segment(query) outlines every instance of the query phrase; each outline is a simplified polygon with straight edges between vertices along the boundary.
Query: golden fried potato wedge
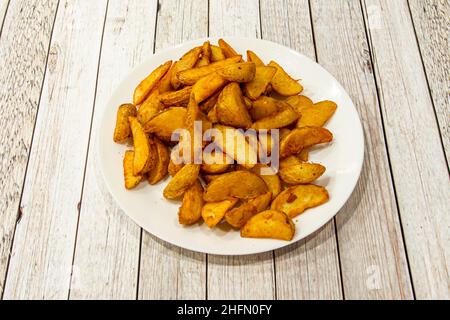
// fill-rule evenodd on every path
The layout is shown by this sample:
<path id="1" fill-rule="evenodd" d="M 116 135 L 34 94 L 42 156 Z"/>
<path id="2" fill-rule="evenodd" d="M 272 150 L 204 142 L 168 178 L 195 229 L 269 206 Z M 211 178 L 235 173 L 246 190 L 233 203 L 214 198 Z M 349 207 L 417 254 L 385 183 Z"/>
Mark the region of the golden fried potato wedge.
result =
<path id="1" fill-rule="evenodd" d="M 300 116 L 294 111 L 290 105 L 282 101 L 278 101 L 278 112 L 276 113 L 261 119 L 253 123 L 252 128 L 257 129 L 272 129 L 281 128 L 286 126 L 296 121 Z"/>
<path id="2" fill-rule="evenodd" d="M 229 81 L 233 82 L 244 83 L 249 82 L 254 79 L 256 70 L 256 65 L 252 62 L 242 62 L 240 63 L 231 64 L 221 69 L 217 70 L 217 73 Z"/>
<path id="3" fill-rule="evenodd" d="M 211 48 L 210 43 L 209 41 L 205 41 L 202 46 L 202 49 L 201 56 L 197 62 L 196 67 L 199 67 L 204 66 L 210 64 L 211 60 Z"/>
<path id="4" fill-rule="evenodd" d="M 256 67 L 265 66 L 264 62 L 252 51 L 251 50 L 247 50 L 247 61 L 255 63 Z"/>
<path id="5" fill-rule="evenodd" d="M 247 222 L 241 230 L 241 236 L 248 238 L 268 238 L 291 241 L 295 233 L 295 226 L 293 222 L 285 213 L 275 210 L 267 210 L 257 214 L 248 220 Z"/>
<path id="6" fill-rule="evenodd" d="M 211 63 L 205 66 L 198 67 L 178 72 L 177 79 L 182 83 L 186 85 L 193 85 L 202 78 L 227 66 L 235 64 L 241 60 L 241 56 L 236 56 L 227 59 L 216 62 Z"/>
<path id="7" fill-rule="evenodd" d="M 244 88 L 245 95 L 250 99 L 255 100 L 261 96 L 266 90 L 270 82 L 277 71 L 277 69 L 273 67 L 267 66 L 260 66 L 255 69 L 255 75 L 252 81 L 245 83 Z"/>
<path id="8" fill-rule="evenodd" d="M 228 58 L 235 56 L 239 55 L 238 54 L 225 40 L 221 39 L 219 39 L 218 42 L 219 47 L 221 48 L 224 55 Z"/>
<path id="9" fill-rule="evenodd" d="M 253 173 L 246 171 L 235 171 L 226 173 L 219 176 L 208 184 L 204 193 L 204 201 L 211 202 L 221 201 L 231 197 L 242 199 L 249 199 L 268 192 L 267 186 L 261 177 Z"/>
<path id="10" fill-rule="evenodd" d="M 186 108 L 182 107 L 172 107 L 163 111 L 155 116 L 143 126 L 146 133 L 153 133 L 161 140 L 165 142 L 170 142 L 172 134 L 176 129 L 183 128 L 185 127 Z"/>
<path id="11" fill-rule="evenodd" d="M 178 212 L 179 223 L 185 225 L 191 225 L 197 222 L 201 218 L 203 203 L 203 187 L 198 179 L 189 187 L 188 187 L 183 196 L 182 204 Z"/>
<path id="12" fill-rule="evenodd" d="M 268 192 L 248 201 L 250 203 L 254 206 L 255 206 L 257 213 L 261 212 L 267 209 L 270 205 L 272 198 L 272 192 L 268 191 L 270 192 Z"/>
<path id="13" fill-rule="evenodd" d="M 226 212 L 232 208 L 239 200 L 235 198 L 230 198 L 225 200 L 217 202 L 209 202 L 204 204 L 201 214 L 203 219 L 207 225 L 211 228 L 215 227 L 217 224 L 221 222 Z"/>
<path id="14" fill-rule="evenodd" d="M 173 177 L 179 171 L 180 171 L 182 167 L 183 169 L 184 163 L 175 164 L 172 160 L 171 158 L 168 165 L 168 171 L 169 175 Z"/>
<path id="15" fill-rule="evenodd" d="M 297 113 L 302 114 L 302 112 L 304 108 L 313 107 L 314 103 L 311 99 L 303 95 L 294 95 L 296 96 L 291 96 L 286 99 L 285 102 L 287 102 Z"/>
<path id="16" fill-rule="evenodd" d="M 168 61 L 163 64 L 154 70 L 152 73 L 139 83 L 134 92 L 133 99 L 133 105 L 137 105 L 141 104 L 152 90 L 166 73 L 172 65 L 172 61 Z"/>
<path id="17" fill-rule="evenodd" d="M 241 90 L 239 86 L 236 82 L 233 82 L 224 87 L 224 88 L 219 96 L 216 108 L 217 115 L 219 122 L 225 125 L 229 125 L 235 127 L 244 128 L 248 128 L 252 125 L 252 121 L 249 114 L 243 98 Z"/>
<path id="18" fill-rule="evenodd" d="M 132 104 L 121 104 L 118 109 L 116 119 L 116 123 L 113 138 L 114 142 L 120 143 L 121 142 L 125 142 L 131 135 L 131 130 L 129 120 L 128 118 L 131 116 L 135 117 L 137 112 L 136 107 Z"/>
<path id="19" fill-rule="evenodd" d="M 287 214 L 291 218 L 293 218 L 305 211 L 306 209 L 318 206 L 328 201 L 329 197 L 327 190 L 324 187 L 311 184 L 305 185 L 298 185 L 290 187 L 280 193 L 273 201 L 271 205 L 271 209 L 281 211 Z"/>
<path id="20" fill-rule="evenodd" d="M 134 152 L 133 171 L 134 175 L 142 174 L 147 172 L 151 169 L 155 162 L 156 156 L 152 149 L 152 140 L 151 142 L 136 117 L 129 117 L 129 120 L 133 138 L 134 148 Z"/>
<path id="21" fill-rule="evenodd" d="M 225 219 L 229 225 L 230 225 L 235 228 L 239 228 L 243 227 L 246 222 L 253 216 L 257 214 L 257 210 L 255 206 L 249 202 L 245 203 L 244 203 L 238 207 L 228 211 L 225 214 Z"/>
<path id="22" fill-rule="evenodd" d="M 162 78 L 157 85 L 160 95 L 161 94 L 171 91 L 173 91 L 173 88 L 171 84 L 171 79 L 172 75 L 173 67 L 171 67 Z"/>
<path id="23" fill-rule="evenodd" d="M 226 58 L 222 50 L 219 46 L 211 45 L 211 61 L 213 62 L 222 61 L 220 60 L 225 60 Z"/>
<path id="24" fill-rule="evenodd" d="M 254 121 L 256 121 L 266 117 L 270 116 L 278 111 L 278 107 L 277 102 L 276 100 L 270 97 L 264 96 L 260 96 L 258 99 L 253 102 L 252 107 L 250 111 L 251 116 Z"/>
<path id="25" fill-rule="evenodd" d="M 165 188 L 163 192 L 164 197 L 168 199 L 176 199 L 183 195 L 186 190 L 197 180 L 199 173 L 200 165 L 194 164 L 185 164 L 173 177 L 169 182 Z"/>
<path id="26" fill-rule="evenodd" d="M 308 161 L 309 157 L 309 152 L 308 150 L 304 148 L 297 156 L 300 160 L 301 161 L 305 162 Z"/>
<path id="27" fill-rule="evenodd" d="M 269 190 L 272 194 L 274 199 L 281 191 L 281 182 L 279 176 L 268 166 L 264 164 L 256 164 L 250 171 L 258 175 L 263 179 L 267 186 Z M 267 172 L 271 172 L 271 174 L 267 174 Z M 263 170 L 267 171 L 265 172 L 261 171 Z"/>
<path id="28" fill-rule="evenodd" d="M 207 174 L 202 176 L 206 184 L 208 184 L 212 181 L 220 176 L 222 174 Z"/>
<path id="29" fill-rule="evenodd" d="M 166 92 L 162 94 L 160 94 L 159 98 L 162 104 L 167 107 L 170 106 L 185 105 L 188 103 L 191 91 L 192 91 L 192 87 L 191 86 L 187 86 L 177 91 Z"/>
<path id="30" fill-rule="evenodd" d="M 219 91 L 204 101 L 200 106 L 200 110 L 206 113 L 209 113 L 211 109 L 215 106 L 218 100 L 219 94 L 220 96 L 221 91 Z"/>
<path id="31" fill-rule="evenodd" d="M 204 152 L 203 157 L 203 162 L 204 162 L 201 166 L 201 170 L 206 173 L 213 174 L 223 173 L 229 170 L 232 167 L 234 160 L 227 155 L 222 152 L 218 153 L 214 152 L 208 153 Z"/>
<path id="32" fill-rule="evenodd" d="M 279 175 L 283 181 L 289 184 L 307 184 L 312 182 L 319 178 L 325 171 L 326 169 L 325 167 L 319 164 L 311 163 L 303 163 L 299 164 L 282 168 L 279 171 Z"/>
<path id="33" fill-rule="evenodd" d="M 275 143 L 275 139 L 273 135 L 269 134 L 265 135 L 266 136 L 260 135 L 258 138 L 258 157 L 260 158 L 262 154 L 266 154 L 264 155 L 270 156 L 272 152 L 272 147 Z"/>
<path id="34" fill-rule="evenodd" d="M 172 68 L 171 84 L 174 89 L 178 89 L 182 84 L 178 78 L 177 75 L 179 72 L 193 68 L 197 62 L 199 58 L 200 54 L 202 50 L 202 47 L 195 47 L 182 56 L 181 59 L 175 62 Z"/>
<path id="35" fill-rule="evenodd" d="M 277 70 L 276 74 L 273 77 L 270 82 L 273 89 L 274 90 L 281 95 L 286 96 L 291 96 L 296 95 L 303 91 L 302 85 L 297 81 L 291 78 L 279 64 L 272 60 L 267 66 L 275 67 Z"/>
<path id="36" fill-rule="evenodd" d="M 252 100 L 245 96 L 243 96 L 244 102 L 248 110 L 251 110 L 253 105 L 253 101 Z"/>
<path id="37" fill-rule="evenodd" d="M 279 166 L 280 170 L 284 168 L 287 168 L 292 166 L 301 165 L 302 163 L 302 162 L 297 155 L 291 155 L 281 159 L 280 158 Z"/>
<path id="38" fill-rule="evenodd" d="M 209 75 L 202 78 L 194 84 L 192 89 L 192 93 L 194 93 L 195 99 L 198 103 L 200 103 L 213 95 L 226 85 L 228 81 L 221 76 L 214 72 Z"/>
<path id="39" fill-rule="evenodd" d="M 250 169 L 256 165 L 257 161 L 257 142 L 254 147 L 245 139 L 245 135 L 240 131 L 232 127 L 217 124 L 213 127 L 222 133 L 222 140 L 215 138 L 214 143 L 225 153 L 233 159 L 237 161 L 238 164 L 242 164 L 246 169 Z"/>
<path id="40" fill-rule="evenodd" d="M 207 117 L 209 121 L 211 121 L 212 124 L 215 124 L 219 122 L 219 120 L 217 114 L 217 109 L 216 105 L 208 112 Z"/>
<path id="41" fill-rule="evenodd" d="M 164 107 L 161 103 L 159 97 L 159 89 L 155 88 L 147 97 L 143 103 L 139 106 L 137 113 L 137 118 L 139 122 L 143 125 L 144 125 L 149 121 L 163 109 L 164 109 Z"/>
<path id="42" fill-rule="evenodd" d="M 129 150 L 125 152 L 125 153 L 123 161 L 123 168 L 124 178 L 125 188 L 128 189 L 133 189 L 139 184 L 143 177 L 142 175 L 134 175 L 134 171 L 133 167 L 134 163 L 134 151 Z"/>
<path id="43" fill-rule="evenodd" d="M 328 130 L 324 128 L 318 127 L 303 127 L 301 128 L 297 128 L 293 130 L 287 135 L 281 139 L 280 144 L 280 157 L 284 157 L 301 152 L 304 148 L 312 146 L 317 144 L 326 143 L 332 141 L 333 137 L 332 133 Z"/>
<path id="44" fill-rule="evenodd" d="M 303 108 L 301 112 L 301 117 L 297 123 L 297 127 L 313 126 L 318 127 L 322 127 L 332 116 L 335 112 L 337 108 L 336 102 L 328 101 L 322 101 L 313 105 L 313 106 Z"/>
<path id="45" fill-rule="evenodd" d="M 156 161 L 154 166 L 148 173 L 148 177 L 147 179 L 150 184 L 153 185 L 164 179 L 167 175 L 168 171 L 168 167 L 170 159 L 169 149 L 158 139 L 154 138 L 157 156 Z"/>

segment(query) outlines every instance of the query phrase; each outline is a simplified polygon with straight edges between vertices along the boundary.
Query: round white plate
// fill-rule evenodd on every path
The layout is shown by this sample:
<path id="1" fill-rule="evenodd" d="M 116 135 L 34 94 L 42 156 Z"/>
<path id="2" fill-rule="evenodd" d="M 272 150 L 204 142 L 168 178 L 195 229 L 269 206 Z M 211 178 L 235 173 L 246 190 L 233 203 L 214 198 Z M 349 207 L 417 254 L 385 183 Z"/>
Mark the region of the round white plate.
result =
<path id="1" fill-rule="evenodd" d="M 207 39 L 201 39 L 180 45 L 156 54 L 133 70 L 117 88 L 106 106 L 98 134 L 99 141 L 99 159 L 105 181 L 111 193 L 125 213 L 144 229 L 156 236 L 172 244 L 195 251 L 223 255 L 238 255 L 258 253 L 286 246 L 306 237 L 317 230 L 327 222 L 339 211 L 351 194 L 358 180 L 363 163 L 364 145 L 362 126 L 356 110 L 349 96 L 333 76 L 316 63 L 300 53 L 278 44 L 263 40 L 232 37 L 224 38 L 239 52 L 245 56 L 246 49 L 254 51 L 267 63 L 271 60 L 276 60 L 294 78 L 299 79 L 304 87 L 303 93 L 315 102 L 326 99 L 335 101 L 338 106 L 336 113 L 326 126 L 334 134 L 334 141 L 326 146 L 316 148 L 310 155 L 310 160 L 326 166 L 326 172 L 316 183 L 326 187 L 331 199 L 323 205 L 306 211 L 294 219 L 296 226 L 296 234 L 291 242 L 268 239 L 253 239 L 241 238 L 238 231 L 230 230 L 223 226 L 209 229 L 204 223 L 186 227 L 179 224 L 177 214 L 180 203 L 166 200 L 162 194 L 168 179 L 154 186 L 142 182 L 135 190 L 127 191 L 124 187 L 122 172 L 122 158 L 127 146 L 114 143 L 112 139 L 117 108 L 122 103 L 131 102 L 134 90 L 138 83 L 155 68 L 169 59 L 176 61 L 181 55 L 194 46 L 200 45 Z M 208 38 L 213 43 L 217 43 L 217 38 Z"/>

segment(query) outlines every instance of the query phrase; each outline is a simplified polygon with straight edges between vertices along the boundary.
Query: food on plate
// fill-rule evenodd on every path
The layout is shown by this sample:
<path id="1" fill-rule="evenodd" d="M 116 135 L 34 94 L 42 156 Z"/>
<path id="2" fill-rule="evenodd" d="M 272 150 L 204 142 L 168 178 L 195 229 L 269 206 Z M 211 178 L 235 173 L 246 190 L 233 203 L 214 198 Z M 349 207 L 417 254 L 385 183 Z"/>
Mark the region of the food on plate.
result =
<path id="1" fill-rule="evenodd" d="M 241 230 L 241 236 L 249 238 L 269 238 L 273 239 L 286 240 L 288 241 L 292 239 L 295 233 L 295 226 L 293 222 L 285 213 L 275 210 L 266 210 L 255 215 L 248 220 Z"/>
<path id="2" fill-rule="evenodd" d="M 136 107 L 132 104 L 123 104 L 119 106 L 117 113 L 115 129 L 114 131 L 113 140 L 118 143 L 125 142 L 131 135 L 131 130 L 129 120 L 129 116 L 136 116 Z"/>
<path id="3" fill-rule="evenodd" d="M 155 185 L 170 176 L 163 192 L 165 199 L 182 201 L 177 214 L 179 223 L 187 226 L 203 221 L 211 229 L 223 223 L 240 230 L 241 236 L 247 238 L 270 238 L 290 241 L 295 235 L 295 225 L 291 219 L 308 209 L 326 203 L 329 198 L 326 188 L 312 183 L 324 174 L 326 167 L 317 163 L 308 162 L 310 147 L 333 141 L 333 134 L 323 127 L 338 109 L 336 103 L 327 100 L 314 103 L 311 99 L 302 93 L 304 87 L 287 73 L 285 69 L 273 60 L 267 65 L 254 51 L 246 50 L 246 62 L 240 53 L 221 38 L 216 45 L 207 40 L 188 51 L 176 62 L 169 61 L 159 66 L 140 82 L 133 94 L 133 103 L 123 104 L 118 108 L 113 138 L 115 143 L 123 143 L 132 137 L 133 149 L 125 151 L 122 163 L 125 189 L 133 189 L 145 180 L 150 185 Z M 193 135 L 201 124 L 200 140 Z"/>

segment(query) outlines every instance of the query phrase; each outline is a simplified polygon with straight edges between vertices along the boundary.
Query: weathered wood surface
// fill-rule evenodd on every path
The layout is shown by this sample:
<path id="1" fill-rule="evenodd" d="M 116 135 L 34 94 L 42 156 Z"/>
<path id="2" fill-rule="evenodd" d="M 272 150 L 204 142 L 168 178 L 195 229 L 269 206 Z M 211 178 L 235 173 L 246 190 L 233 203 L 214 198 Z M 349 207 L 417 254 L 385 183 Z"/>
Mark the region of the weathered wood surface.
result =
<path id="1" fill-rule="evenodd" d="M 9 0 L 1 0 L 0 5 L 0 30 L 2 30 L 2 28 L 4 20 L 7 10 L 7 8 L 9 4 Z M 0 36 L 1 38 L 1 34 L 0 32 Z"/>
<path id="2" fill-rule="evenodd" d="M 450 287 L 449 265 L 450 259 L 449 215 L 450 183 L 445 155 L 439 137 L 439 131 L 417 43 L 407 2 L 403 1 L 386 1 L 366 0 L 363 7 L 365 15 L 369 17 L 366 24 L 372 55 L 390 160 L 409 262 L 416 298 L 422 299 L 433 298 L 450 298 Z"/>

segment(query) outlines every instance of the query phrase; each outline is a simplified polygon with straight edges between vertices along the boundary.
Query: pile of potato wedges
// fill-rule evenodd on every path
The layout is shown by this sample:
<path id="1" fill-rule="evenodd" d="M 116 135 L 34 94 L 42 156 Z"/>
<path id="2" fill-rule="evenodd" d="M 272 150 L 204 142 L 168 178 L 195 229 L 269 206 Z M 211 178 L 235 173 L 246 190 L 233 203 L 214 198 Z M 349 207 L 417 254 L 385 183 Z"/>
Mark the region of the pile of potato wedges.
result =
<path id="1" fill-rule="evenodd" d="M 336 111 L 337 105 L 331 101 L 322 101 L 315 103 L 302 94 L 303 86 L 288 74 L 278 62 L 270 61 L 267 65 L 253 51 L 247 51 L 246 60 L 221 38 L 216 46 L 208 41 L 184 54 L 177 62 L 168 61 L 151 72 L 135 89 L 132 103 L 123 104 L 118 108 L 113 141 L 120 143 L 132 142 L 133 148 L 125 152 L 123 163 L 125 188 L 132 189 L 145 179 L 151 186 L 171 176 L 163 194 L 166 199 L 182 201 L 178 214 L 180 224 L 190 225 L 203 221 L 211 229 L 224 222 L 240 231 L 242 237 L 291 240 L 296 232 L 292 219 L 309 208 L 318 206 L 328 201 L 329 195 L 324 187 L 312 183 L 327 170 L 322 164 L 308 162 L 308 151 L 311 146 L 332 142 L 333 134 L 323 127 Z M 244 129 L 254 129 L 279 130 L 279 142 L 270 137 L 258 140 L 258 147 L 269 151 L 274 143 L 279 143 L 279 170 L 268 173 L 269 165 L 247 161 L 243 155 L 257 157 L 259 153 L 246 142 L 236 147 L 229 141 L 214 141 L 221 151 L 209 154 L 212 160 L 201 164 L 192 163 L 175 163 L 171 157 L 171 150 L 175 145 L 171 138 L 173 133 L 180 128 L 192 131 L 195 121 L 201 121 L 204 129 L 214 128 L 220 131 Z M 266 169 L 266 174 L 262 174 L 262 169 Z"/>

